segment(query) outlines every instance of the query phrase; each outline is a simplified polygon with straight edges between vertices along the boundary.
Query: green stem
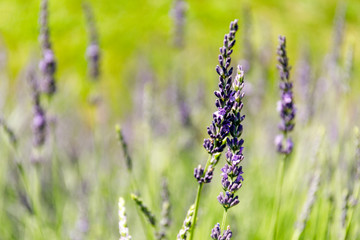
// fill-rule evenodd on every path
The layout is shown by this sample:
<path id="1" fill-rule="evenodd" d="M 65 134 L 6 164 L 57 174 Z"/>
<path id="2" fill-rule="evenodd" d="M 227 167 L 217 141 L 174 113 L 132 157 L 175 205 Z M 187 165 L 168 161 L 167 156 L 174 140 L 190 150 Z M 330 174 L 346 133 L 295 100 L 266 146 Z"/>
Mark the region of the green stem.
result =
<path id="1" fill-rule="evenodd" d="M 278 220 L 279 216 L 281 201 L 282 188 L 284 177 L 284 171 L 285 167 L 284 167 L 286 159 L 287 159 L 288 155 L 285 155 L 282 159 L 280 163 L 278 177 L 277 182 L 277 186 L 276 184 L 277 189 L 275 197 L 276 197 L 274 206 L 273 215 L 273 225 L 272 229 L 273 237 L 272 239 L 276 239 L 277 231 Z"/>
<path id="2" fill-rule="evenodd" d="M 197 193 L 195 201 L 194 215 L 193 216 L 191 225 L 190 230 L 189 240 L 192 240 L 194 235 L 196 225 L 197 217 L 197 216 L 199 205 L 203 183 L 200 183 L 198 187 Z M 212 155 L 210 154 L 205 167 L 204 170 L 204 175 L 206 172 L 208 167 L 209 167 L 211 159 L 212 159 Z"/>
<path id="3" fill-rule="evenodd" d="M 221 231 L 224 231 L 225 229 L 225 225 L 227 217 L 227 209 L 224 209 L 223 218 L 222 217 Z"/>

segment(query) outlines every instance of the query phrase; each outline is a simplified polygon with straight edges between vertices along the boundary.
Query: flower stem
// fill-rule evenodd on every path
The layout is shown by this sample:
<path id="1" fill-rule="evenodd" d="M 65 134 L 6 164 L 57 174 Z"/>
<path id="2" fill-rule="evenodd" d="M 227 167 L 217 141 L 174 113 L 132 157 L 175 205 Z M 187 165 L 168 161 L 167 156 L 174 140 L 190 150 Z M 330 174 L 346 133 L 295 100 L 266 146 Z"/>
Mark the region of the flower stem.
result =
<path id="1" fill-rule="evenodd" d="M 227 217 L 227 211 L 228 210 L 224 209 L 223 218 L 222 219 L 221 230 L 224 231 L 225 230 L 225 226 Z"/>
<path id="2" fill-rule="evenodd" d="M 274 207 L 273 212 L 273 224 L 272 231 L 273 235 L 272 239 L 276 239 L 277 233 L 277 228 L 279 215 L 281 202 L 282 187 L 284 178 L 284 173 L 286 158 L 287 160 L 288 155 L 286 154 L 282 159 L 280 163 L 278 176 L 277 183 L 276 188 L 277 186 L 277 191 L 276 191 Z"/>
<path id="3" fill-rule="evenodd" d="M 195 225 L 196 225 L 197 215 L 199 207 L 199 205 L 203 183 L 199 183 L 196 197 L 195 202 L 194 214 L 193 217 L 191 225 L 190 230 L 189 240 L 192 240 L 194 235 Z M 205 167 L 204 170 L 204 174 L 205 174 L 212 158 L 212 155 L 210 154 Z"/>

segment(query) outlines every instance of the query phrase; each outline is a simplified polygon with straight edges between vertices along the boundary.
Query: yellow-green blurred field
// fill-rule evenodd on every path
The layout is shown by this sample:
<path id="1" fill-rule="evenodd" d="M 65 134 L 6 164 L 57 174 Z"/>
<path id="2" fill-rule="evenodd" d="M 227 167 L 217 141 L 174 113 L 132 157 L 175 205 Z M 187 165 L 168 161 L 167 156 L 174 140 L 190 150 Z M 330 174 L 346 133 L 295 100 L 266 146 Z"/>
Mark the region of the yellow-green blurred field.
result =
<path id="1" fill-rule="evenodd" d="M 161 214 L 161 183 L 163 178 L 168 179 L 171 208 L 171 222 L 167 240 L 176 238 L 189 207 L 194 202 L 197 185 L 192 170 L 200 164 L 205 165 L 207 154 L 202 145 L 207 136 L 206 127 L 211 123 L 215 97 L 213 93 L 218 87 L 218 77 L 215 71 L 220 47 L 230 22 L 239 19 L 239 27 L 231 65 L 247 63 L 251 68 L 245 73 L 244 132 L 244 183 L 239 192 L 240 204 L 229 210 L 227 221 L 233 231 L 233 239 L 273 239 L 271 232 L 273 208 L 276 197 L 276 181 L 281 157 L 276 152 L 274 141 L 280 119 L 275 109 L 279 98 L 276 50 L 279 35 L 286 35 L 297 111 L 293 136 L 295 148 L 290 160 L 286 162 L 277 239 L 288 239 L 293 237 L 314 173 L 320 173 L 320 181 L 312 211 L 300 239 L 360 239 L 360 210 L 357 206 L 356 192 L 360 184 L 354 173 L 360 161 L 357 151 L 355 127 L 360 125 L 360 46 L 357 41 L 360 37 L 360 1 L 310 0 L 279 1 L 273 0 L 240 1 L 236 0 L 186 0 L 182 46 L 175 46 L 176 29 L 173 0 L 88 1 L 93 11 L 101 51 L 99 80 L 92 82 L 87 73 L 86 49 L 89 42 L 87 23 L 80 0 L 49 0 L 49 19 L 50 39 L 57 62 L 56 81 L 58 90 L 52 98 L 41 97 L 48 122 L 46 144 L 40 149 L 34 150 L 32 144 L 32 127 L 33 109 L 32 92 L 27 80 L 29 69 L 36 69 L 41 56 L 39 37 L 40 0 L 0 0 L 0 116 L 13 131 L 18 140 L 17 147 L 13 145 L 0 124 L 0 239 L 119 239 L 118 220 L 118 197 L 124 196 L 129 230 L 134 239 L 156 239 L 152 234 L 155 230 L 148 226 L 130 196 L 135 187 L 131 184 L 136 179 L 136 189 L 160 222 Z M 216 223 L 221 221 L 223 210 L 216 198 L 221 190 L 220 170 L 225 161 L 223 156 L 215 171 L 212 183 L 204 186 L 194 240 L 210 239 L 211 230 Z M 133 172 L 129 174 L 115 130 L 116 123 L 121 125 L 133 164 Z M 32 154 L 40 154 L 40 163 L 32 163 Z M 333 64 L 328 62 L 335 53 L 340 57 Z M 305 74 L 309 82 L 301 81 Z M 184 107 L 187 117 L 184 122 Z"/>

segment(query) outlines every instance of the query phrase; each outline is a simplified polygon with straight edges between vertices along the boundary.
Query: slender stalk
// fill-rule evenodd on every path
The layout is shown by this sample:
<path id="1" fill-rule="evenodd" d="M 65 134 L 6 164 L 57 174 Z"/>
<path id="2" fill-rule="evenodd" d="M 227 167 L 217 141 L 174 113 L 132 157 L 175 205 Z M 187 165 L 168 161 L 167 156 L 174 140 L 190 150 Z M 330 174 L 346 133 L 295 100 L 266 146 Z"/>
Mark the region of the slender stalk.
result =
<path id="1" fill-rule="evenodd" d="M 282 159 L 280 163 L 278 176 L 277 183 L 276 187 L 277 189 L 275 197 L 276 197 L 274 207 L 272 217 L 273 215 L 273 224 L 272 229 L 273 239 L 276 239 L 277 231 L 278 220 L 279 216 L 281 201 L 282 188 L 284 177 L 285 162 L 287 158 L 288 155 L 286 154 Z"/>
<path id="2" fill-rule="evenodd" d="M 194 235 L 197 215 L 199 207 L 200 200 L 202 188 L 203 188 L 203 183 L 199 183 L 199 184 L 196 197 L 195 202 L 194 214 L 192 220 L 189 238 L 189 240 L 192 240 Z M 207 171 L 208 166 L 209 167 L 211 159 L 212 159 L 212 154 L 210 154 L 205 167 L 204 170 L 204 175 Z"/>
<path id="3" fill-rule="evenodd" d="M 227 216 L 227 211 L 228 210 L 224 209 L 222 221 L 221 228 L 223 231 L 225 228 L 225 227 Z"/>

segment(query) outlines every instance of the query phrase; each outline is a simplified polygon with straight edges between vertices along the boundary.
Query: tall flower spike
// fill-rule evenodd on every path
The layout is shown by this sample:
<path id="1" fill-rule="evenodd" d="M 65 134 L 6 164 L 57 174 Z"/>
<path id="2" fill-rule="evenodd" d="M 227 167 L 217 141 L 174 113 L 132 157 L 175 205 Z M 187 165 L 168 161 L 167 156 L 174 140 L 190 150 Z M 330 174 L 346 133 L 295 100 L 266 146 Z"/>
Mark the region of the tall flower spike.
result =
<path id="1" fill-rule="evenodd" d="M 235 35 L 238 29 L 237 19 L 230 23 L 230 33 L 225 34 L 223 47 L 220 48 L 220 54 L 218 58 L 220 64 L 215 68 L 219 76 L 219 90 L 214 92 L 214 93 L 217 98 L 214 105 L 217 107 L 217 111 L 213 115 L 213 120 L 209 127 L 207 127 L 209 138 L 204 140 L 203 146 L 209 154 L 213 155 L 213 159 L 211 160 L 211 164 L 204 173 L 205 169 L 200 166 L 194 170 L 194 176 L 199 183 L 207 183 L 211 181 L 214 168 L 218 161 L 222 152 L 226 146 L 226 139 L 230 132 L 230 127 L 231 123 L 229 119 L 229 115 L 234 103 L 233 99 L 234 95 L 234 92 L 231 88 L 233 67 L 230 67 L 231 61 L 231 55 L 233 51 L 233 47 L 236 41 L 235 39 Z"/>
<path id="2" fill-rule="evenodd" d="M 100 68 L 99 64 L 100 58 L 100 50 L 99 46 L 97 30 L 96 29 L 94 15 L 91 7 L 88 2 L 84 2 L 83 4 L 83 8 L 85 15 L 88 27 L 90 41 L 86 51 L 86 56 L 88 63 L 88 73 L 91 78 L 91 79 L 96 80 L 98 79 L 100 72 Z"/>
<path id="3" fill-rule="evenodd" d="M 179 234 L 177 236 L 177 240 L 186 240 L 187 238 L 187 234 L 189 231 L 191 227 L 192 220 L 194 213 L 195 207 L 193 204 L 188 211 L 185 219 L 183 223 L 183 225 L 179 232 Z"/>
<path id="4" fill-rule="evenodd" d="M 40 94 L 37 79 L 35 75 L 35 72 L 31 70 L 29 73 L 28 78 L 29 83 L 32 89 L 33 104 L 34 114 L 32 125 L 33 135 L 33 144 L 35 148 L 41 147 L 45 143 L 46 137 L 46 133 L 47 123 L 45 113 L 40 103 Z"/>
<path id="5" fill-rule="evenodd" d="M 48 0 L 42 0 L 41 4 L 40 19 L 40 35 L 39 39 L 41 44 L 42 54 L 42 59 L 39 63 L 39 68 L 42 73 L 43 77 L 41 83 L 41 89 L 46 93 L 51 96 L 56 92 L 56 86 L 55 79 L 54 75 L 56 70 L 56 62 L 54 53 L 52 49 L 49 37 L 48 14 Z"/>
<path id="6" fill-rule="evenodd" d="M 292 139 L 288 135 L 293 129 L 295 124 L 294 121 L 296 110 L 293 99 L 293 90 L 292 92 L 293 85 L 290 79 L 290 70 L 291 68 L 288 63 L 288 59 L 286 49 L 286 38 L 283 36 L 279 36 L 279 45 L 277 51 L 279 64 L 277 65 L 280 75 L 281 80 L 279 86 L 281 93 L 281 100 L 277 104 L 277 109 L 280 114 L 282 120 L 279 125 L 279 129 L 282 133 L 276 137 L 275 142 L 277 149 L 279 153 L 287 155 L 291 153 L 293 148 L 293 143 Z"/>
<path id="7" fill-rule="evenodd" d="M 120 240 L 131 240 L 132 238 L 129 234 L 129 230 L 127 226 L 127 220 L 125 210 L 126 212 L 125 206 L 125 202 L 123 198 L 121 197 L 120 196 L 118 203 L 118 208 L 119 222 L 119 226 Z"/>
<path id="8" fill-rule="evenodd" d="M 212 230 L 212 231 L 211 235 L 210 235 L 212 239 L 217 240 L 230 240 L 232 236 L 232 231 L 230 230 L 230 226 L 227 227 L 227 230 L 224 231 L 222 235 L 221 234 L 221 230 L 220 225 L 221 224 L 217 223 Z"/>
<path id="9" fill-rule="evenodd" d="M 183 0 L 175 0 L 174 3 L 173 9 L 171 10 L 171 14 L 173 18 L 174 22 L 174 46 L 180 49 L 183 48 L 184 44 L 184 34 L 185 18 L 187 7 L 187 3 Z"/>
<path id="10" fill-rule="evenodd" d="M 225 210 L 226 210 L 238 204 L 239 202 L 238 196 L 235 196 L 236 191 L 240 189 L 244 180 L 242 175 L 243 173 L 241 163 L 244 158 L 243 153 L 243 146 L 244 141 L 241 137 L 243 129 L 242 122 L 246 115 L 241 115 L 241 111 L 243 107 L 242 98 L 243 100 L 244 94 L 242 91 L 244 86 L 244 72 L 241 66 L 238 66 L 237 74 L 232 84 L 232 88 L 233 90 L 231 99 L 232 105 L 231 112 L 229 113 L 230 131 L 230 135 L 227 139 L 227 143 L 228 149 L 226 155 L 226 163 L 222 169 L 222 186 L 225 193 L 221 192 L 219 196 L 218 195 L 218 200 Z"/>

